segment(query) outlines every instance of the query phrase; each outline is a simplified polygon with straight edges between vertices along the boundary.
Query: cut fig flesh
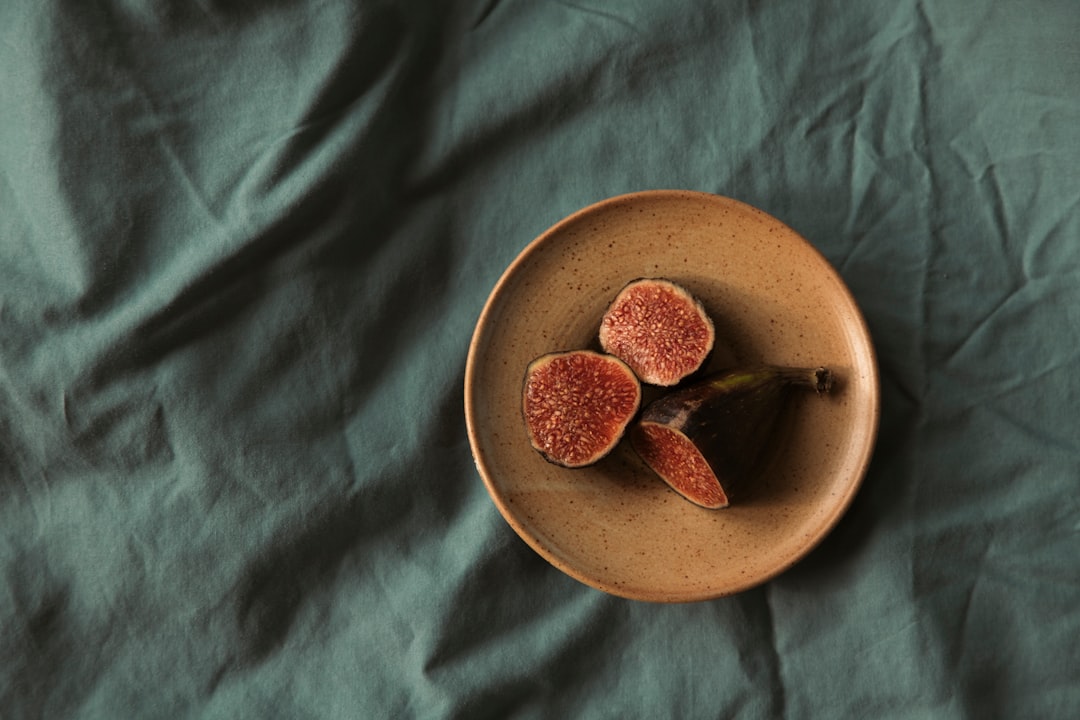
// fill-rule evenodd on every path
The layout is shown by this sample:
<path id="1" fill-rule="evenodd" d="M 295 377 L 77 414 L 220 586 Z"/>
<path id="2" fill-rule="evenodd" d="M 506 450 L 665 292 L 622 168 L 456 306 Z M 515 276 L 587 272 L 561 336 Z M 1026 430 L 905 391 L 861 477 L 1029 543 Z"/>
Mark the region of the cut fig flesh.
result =
<path id="1" fill-rule="evenodd" d="M 712 509 L 726 507 L 729 503 L 728 497 L 719 479 L 693 441 L 680 431 L 655 422 L 642 422 L 632 430 L 632 440 L 635 450 L 666 483 L 682 496 L 701 506 Z"/>
<path id="2" fill-rule="evenodd" d="M 575 350 L 544 355 L 531 362 L 526 370 L 522 409 L 530 441 L 533 447 L 551 462 L 566 467 L 580 467 L 592 464 L 606 455 L 616 446 L 640 407 L 642 394 L 638 379 L 627 365 L 613 356 L 586 350 Z"/>
<path id="3" fill-rule="evenodd" d="M 599 338 L 602 349 L 626 362 L 644 383 L 660 386 L 673 386 L 702 367 L 712 351 L 715 339 L 714 326 L 703 306 L 690 292 L 672 281 L 658 278 L 634 280 L 623 288 L 614 299 L 601 320 Z"/>

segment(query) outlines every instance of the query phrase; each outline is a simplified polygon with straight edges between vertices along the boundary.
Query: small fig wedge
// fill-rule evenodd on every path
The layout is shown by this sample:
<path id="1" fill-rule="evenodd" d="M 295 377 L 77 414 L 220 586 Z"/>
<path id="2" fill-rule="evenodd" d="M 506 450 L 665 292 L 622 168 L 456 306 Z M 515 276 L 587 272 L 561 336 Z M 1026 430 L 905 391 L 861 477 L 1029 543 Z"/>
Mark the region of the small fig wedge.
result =
<path id="1" fill-rule="evenodd" d="M 658 278 L 643 278 L 630 283 L 617 294 L 602 318 L 599 331 L 599 341 L 603 350 L 620 358 L 631 367 L 643 383 L 660 386 L 673 386 L 700 369 L 709 357 L 715 341 L 714 325 L 701 303 L 686 289 L 669 280 Z"/>
<path id="2" fill-rule="evenodd" d="M 618 358 L 588 350 L 548 353 L 531 362 L 526 371 L 523 392 L 522 409 L 530 441 L 533 447 L 552 463 L 571 468 L 593 464 L 606 455 L 616 446 L 640 407 L 642 395 L 640 383 L 630 368 Z"/>
<path id="3" fill-rule="evenodd" d="M 833 375 L 827 368 L 763 367 L 717 373 L 659 398 L 648 405 L 631 431 L 630 438 L 634 449 L 650 468 L 678 493 L 695 504 L 708 508 L 723 508 L 746 486 L 755 471 L 780 416 L 789 390 L 800 387 L 812 389 L 820 394 L 831 390 Z"/>

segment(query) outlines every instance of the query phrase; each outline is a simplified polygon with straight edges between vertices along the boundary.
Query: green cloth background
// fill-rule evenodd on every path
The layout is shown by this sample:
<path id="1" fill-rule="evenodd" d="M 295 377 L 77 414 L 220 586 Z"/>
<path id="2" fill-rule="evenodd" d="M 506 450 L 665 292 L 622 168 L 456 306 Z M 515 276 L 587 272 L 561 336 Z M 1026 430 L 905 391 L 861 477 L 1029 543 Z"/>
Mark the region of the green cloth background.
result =
<path id="1" fill-rule="evenodd" d="M 11 0 L 0 8 L 0 717 L 13 718 L 1069 718 L 1080 715 L 1080 8 L 1076 2 L 582 0 L 312 1 Z M 731 598 L 685 605 L 655 605 L 606 596 L 563 575 L 529 550 L 495 510 L 472 463 L 462 410 L 464 358 L 476 318 L 497 277 L 529 241 L 563 216 L 612 194 L 677 187 L 734 196 L 782 219 L 822 251 L 848 282 L 870 323 L 882 370 L 883 416 L 874 461 L 852 509 L 812 555 L 773 582 Z"/>

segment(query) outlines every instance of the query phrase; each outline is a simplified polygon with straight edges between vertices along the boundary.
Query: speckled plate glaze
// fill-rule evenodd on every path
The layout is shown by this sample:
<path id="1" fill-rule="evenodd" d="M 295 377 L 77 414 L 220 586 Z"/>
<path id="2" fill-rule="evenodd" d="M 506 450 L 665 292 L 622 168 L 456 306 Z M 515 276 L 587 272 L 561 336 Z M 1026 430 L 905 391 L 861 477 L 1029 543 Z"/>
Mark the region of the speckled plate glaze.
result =
<path id="1" fill-rule="evenodd" d="M 501 276 L 481 313 L 469 350 L 465 378 L 465 415 L 476 466 L 497 508 L 519 536 L 552 565 L 591 587 L 623 597 L 654 602 L 688 602 L 734 594 L 769 580 L 796 563 L 826 536 L 852 502 L 869 463 L 879 422 L 879 384 L 875 355 L 866 324 L 847 287 L 825 258 L 793 230 L 762 211 L 726 197 L 687 191 L 650 191 L 620 196 L 592 205 L 562 220 L 530 243 Z M 700 297 L 717 326 L 717 348 L 710 367 L 741 364 L 827 365 L 839 376 L 831 396 L 798 395 L 775 442 L 776 451 L 752 491 L 721 511 L 698 508 L 673 492 L 641 462 L 626 441 L 595 466 L 569 471 L 546 462 L 529 444 L 520 411 L 523 375 L 530 360 L 546 352 L 597 346 L 598 323 L 609 302 L 628 280 L 646 276 L 670 278 Z M 646 403 L 657 391 L 646 389 Z"/>

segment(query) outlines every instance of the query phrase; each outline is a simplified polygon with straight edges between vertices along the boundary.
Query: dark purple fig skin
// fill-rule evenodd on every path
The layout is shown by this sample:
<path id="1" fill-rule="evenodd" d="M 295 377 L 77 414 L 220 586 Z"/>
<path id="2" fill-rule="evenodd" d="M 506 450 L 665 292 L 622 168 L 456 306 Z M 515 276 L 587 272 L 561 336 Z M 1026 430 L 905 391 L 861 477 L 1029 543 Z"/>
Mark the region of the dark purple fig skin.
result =
<path id="1" fill-rule="evenodd" d="M 801 387 L 811 389 L 820 394 L 830 392 L 833 382 L 833 374 L 827 368 L 798 368 L 763 366 L 749 369 L 714 373 L 692 384 L 665 394 L 645 407 L 631 435 L 632 444 L 645 461 L 655 470 L 639 432 L 643 424 L 654 423 L 683 434 L 690 441 L 711 469 L 728 499 L 739 496 L 751 480 L 773 435 L 790 390 Z M 679 482 L 660 476 L 679 492 Z M 691 502 L 702 503 L 680 491 Z"/>

